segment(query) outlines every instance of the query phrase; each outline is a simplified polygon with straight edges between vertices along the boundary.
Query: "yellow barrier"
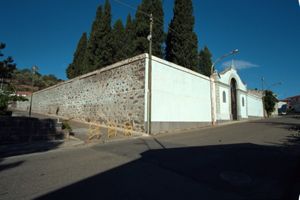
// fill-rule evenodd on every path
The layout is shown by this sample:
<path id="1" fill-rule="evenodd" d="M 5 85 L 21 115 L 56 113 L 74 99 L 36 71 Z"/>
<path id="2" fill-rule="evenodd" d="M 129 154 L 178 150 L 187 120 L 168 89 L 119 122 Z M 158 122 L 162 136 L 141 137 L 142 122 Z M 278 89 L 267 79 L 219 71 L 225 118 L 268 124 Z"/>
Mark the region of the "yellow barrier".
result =
<path id="1" fill-rule="evenodd" d="M 107 134 L 108 138 L 109 138 L 113 136 L 115 136 L 116 138 L 117 134 L 116 125 L 113 121 L 109 121 L 108 124 L 108 136 Z"/>
<path id="2" fill-rule="evenodd" d="M 101 135 L 100 131 L 100 127 L 98 126 L 96 126 L 91 124 L 89 125 L 88 136 L 88 141 L 89 141 L 95 138 L 98 139 L 100 139 Z"/>
<path id="3" fill-rule="evenodd" d="M 132 136 L 133 128 L 132 123 L 128 122 L 126 122 L 123 127 L 124 129 L 124 136 Z"/>

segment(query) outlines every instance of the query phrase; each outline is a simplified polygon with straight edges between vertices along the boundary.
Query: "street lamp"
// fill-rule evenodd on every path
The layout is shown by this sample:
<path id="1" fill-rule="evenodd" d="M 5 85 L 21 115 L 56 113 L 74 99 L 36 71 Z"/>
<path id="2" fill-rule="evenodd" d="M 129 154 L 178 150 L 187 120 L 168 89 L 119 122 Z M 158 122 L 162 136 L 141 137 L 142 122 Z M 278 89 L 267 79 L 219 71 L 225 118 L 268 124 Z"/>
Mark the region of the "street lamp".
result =
<path id="1" fill-rule="evenodd" d="M 29 116 L 31 116 L 32 104 L 33 93 L 34 91 L 33 92 L 34 88 L 33 90 L 34 84 L 34 76 L 36 72 L 37 70 L 38 72 L 38 67 L 37 66 L 33 66 L 32 69 L 32 78 L 31 93 L 30 103 L 29 112 Z"/>
<path id="2" fill-rule="evenodd" d="M 215 61 L 212 65 L 211 68 L 211 74 L 213 74 L 215 65 L 222 60 L 227 57 L 235 54 L 239 53 L 239 50 L 237 49 L 235 49 L 230 52 L 223 55 L 217 59 Z"/>
<path id="3" fill-rule="evenodd" d="M 211 90 L 210 88 L 211 94 L 211 113 L 212 121 L 212 125 L 215 125 L 216 118 L 215 113 L 216 115 L 215 110 L 215 94 L 214 96 L 215 92 L 215 85 L 213 83 L 214 79 L 213 81 L 213 76 L 212 76 L 213 74 L 215 65 L 222 60 L 227 57 L 238 53 L 240 51 L 237 49 L 235 49 L 230 52 L 225 54 L 217 59 L 215 61 L 212 65 L 211 68 L 211 75 L 210 80 Z"/>

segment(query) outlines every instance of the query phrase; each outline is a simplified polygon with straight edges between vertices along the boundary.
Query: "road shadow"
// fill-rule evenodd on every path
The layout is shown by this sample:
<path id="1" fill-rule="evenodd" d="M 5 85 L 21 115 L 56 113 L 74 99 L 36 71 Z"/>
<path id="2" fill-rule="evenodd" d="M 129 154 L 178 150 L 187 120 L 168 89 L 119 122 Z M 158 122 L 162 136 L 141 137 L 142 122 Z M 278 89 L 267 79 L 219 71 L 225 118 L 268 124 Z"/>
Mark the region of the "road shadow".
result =
<path id="1" fill-rule="evenodd" d="M 294 150 L 283 146 L 267 146 L 248 143 L 240 144 L 217 145 L 198 147 L 175 148 L 167 149 L 149 150 L 141 154 L 141 158 L 131 162 L 72 184 L 39 197 L 38 200 L 57 199 L 83 199 L 87 198 L 110 199 L 219 199 L 292 199 L 297 196 L 300 191 L 299 182 L 299 156 L 290 152 Z"/>

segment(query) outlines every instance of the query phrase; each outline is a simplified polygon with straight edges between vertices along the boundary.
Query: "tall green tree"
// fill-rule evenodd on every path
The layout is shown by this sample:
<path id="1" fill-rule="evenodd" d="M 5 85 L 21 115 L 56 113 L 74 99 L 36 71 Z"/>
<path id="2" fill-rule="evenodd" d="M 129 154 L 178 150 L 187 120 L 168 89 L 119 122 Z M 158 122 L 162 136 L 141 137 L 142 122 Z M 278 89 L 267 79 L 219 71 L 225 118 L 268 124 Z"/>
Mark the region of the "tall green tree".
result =
<path id="1" fill-rule="evenodd" d="M 98 48 L 100 41 L 101 43 L 99 35 L 101 34 L 101 30 L 100 27 L 102 19 L 103 11 L 102 6 L 99 6 L 97 9 L 95 20 L 93 22 L 92 27 L 89 38 L 86 50 L 84 61 L 84 68 L 82 69 L 82 73 L 86 73 L 95 70 L 97 65 L 96 56 L 97 56 L 96 52 Z"/>
<path id="2" fill-rule="evenodd" d="M 98 47 L 96 50 L 96 55 L 95 60 L 97 69 L 101 68 L 113 63 L 113 43 L 112 39 L 111 18 L 111 6 L 109 2 L 109 0 L 106 0 L 104 8 L 104 12 L 102 17 L 100 21 L 100 29 L 97 35 L 96 34 Z"/>
<path id="3" fill-rule="evenodd" d="M 23 97 L 19 97 L 15 95 L 13 95 L 14 93 L 14 89 L 10 82 L 6 82 L 5 87 L 4 84 L 4 79 L 12 78 L 13 72 L 16 68 L 16 65 L 13 60 L 11 56 L 6 58 L 0 60 L 0 116 L 3 115 L 11 115 L 11 111 L 7 110 L 9 103 L 9 102 L 16 101 L 26 101 L 27 99 Z M 6 46 L 5 44 L 0 42 L 0 58 L 4 56 L 5 55 L 1 52 Z"/>
<path id="4" fill-rule="evenodd" d="M 147 38 L 149 34 L 150 14 L 152 13 L 154 19 L 153 23 L 152 46 L 152 54 L 159 57 L 163 57 L 163 50 L 162 46 L 165 38 L 163 29 L 164 19 L 164 15 L 162 5 L 162 0 L 142 0 L 141 4 L 138 7 L 136 14 L 136 18 L 135 25 L 136 23 L 135 31 L 135 35 L 136 35 L 134 43 L 134 53 L 135 55 L 147 52 L 149 51 L 149 42 Z"/>
<path id="5" fill-rule="evenodd" d="M 73 61 L 68 67 L 66 71 L 67 75 L 68 78 L 70 79 L 83 74 L 84 68 L 84 62 L 87 45 L 87 34 L 84 32 L 81 37 L 78 43 L 77 48 L 74 54 Z"/>
<path id="6" fill-rule="evenodd" d="M 0 60 L 0 78 L 1 84 L 3 83 L 3 79 L 11 78 L 13 72 L 16 68 L 16 64 L 14 62 L 13 58 L 9 56 L 10 57 L 5 58 Z M 2 51 L 6 46 L 5 44 L 0 42 L 0 58 L 4 56 L 4 53 L 3 55 Z"/>
<path id="7" fill-rule="evenodd" d="M 122 22 L 120 19 L 115 22 L 112 33 L 113 49 L 113 62 L 117 62 L 126 58 L 127 56 L 126 52 L 125 51 L 126 43 L 125 30 Z"/>
<path id="8" fill-rule="evenodd" d="M 127 17 L 126 21 L 125 34 L 125 38 L 126 44 L 124 48 L 125 48 L 124 50 L 126 54 L 126 58 L 130 58 L 130 57 L 134 56 L 134 47 L 135 29 L 135 23 L 132 19 L 130 13 Z"/>
<path id="9" fill-rule="evenodd" d="M 268 116 L 269 117 L 275 109 L 276 102 L 278 102 L 278 101 L 273 92 L 269 90 L 266 90 L 265 89 L 263 98 L 264 108 Z"/>
<path id="10" fill-rule="evenodd" d="M 183 66 L 190 69 L 197 71 L 198 65 L 198 41 L 197 36 L 193 30 L 194 28 L 194 21 L 192 0 L 175 0 L 175 4 L 173 10 L 174 14 L 170 24 L 169 25 L 166 44 L 166 58 L 167 60 Z"/>
<path id="11" fill-rule="evenodd" d="M 206 76 L 210 76 L 211 75 L 212 59 L 211 61 L 212 55 L 207 46 L 206 46 L 200 51 L 199 56 L 199 66 L 198 71 L 202 74 Z"/>

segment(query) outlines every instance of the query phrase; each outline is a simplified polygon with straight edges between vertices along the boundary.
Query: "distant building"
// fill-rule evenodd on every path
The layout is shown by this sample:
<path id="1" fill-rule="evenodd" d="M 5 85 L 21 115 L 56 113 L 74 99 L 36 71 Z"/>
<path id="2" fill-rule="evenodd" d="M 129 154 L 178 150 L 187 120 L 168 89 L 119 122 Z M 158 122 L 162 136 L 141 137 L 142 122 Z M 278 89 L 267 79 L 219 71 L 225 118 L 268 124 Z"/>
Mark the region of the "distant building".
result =
<path id="1" fill-rule="evenodd" d="M 300 110 L 300 95 L 295 96 L 289 97 L 283 100 L 282 101 L 286 102 L 288 106 L 288 109 L 292 110 L 290 111 L 298 112 L 299 114 Z"/>

